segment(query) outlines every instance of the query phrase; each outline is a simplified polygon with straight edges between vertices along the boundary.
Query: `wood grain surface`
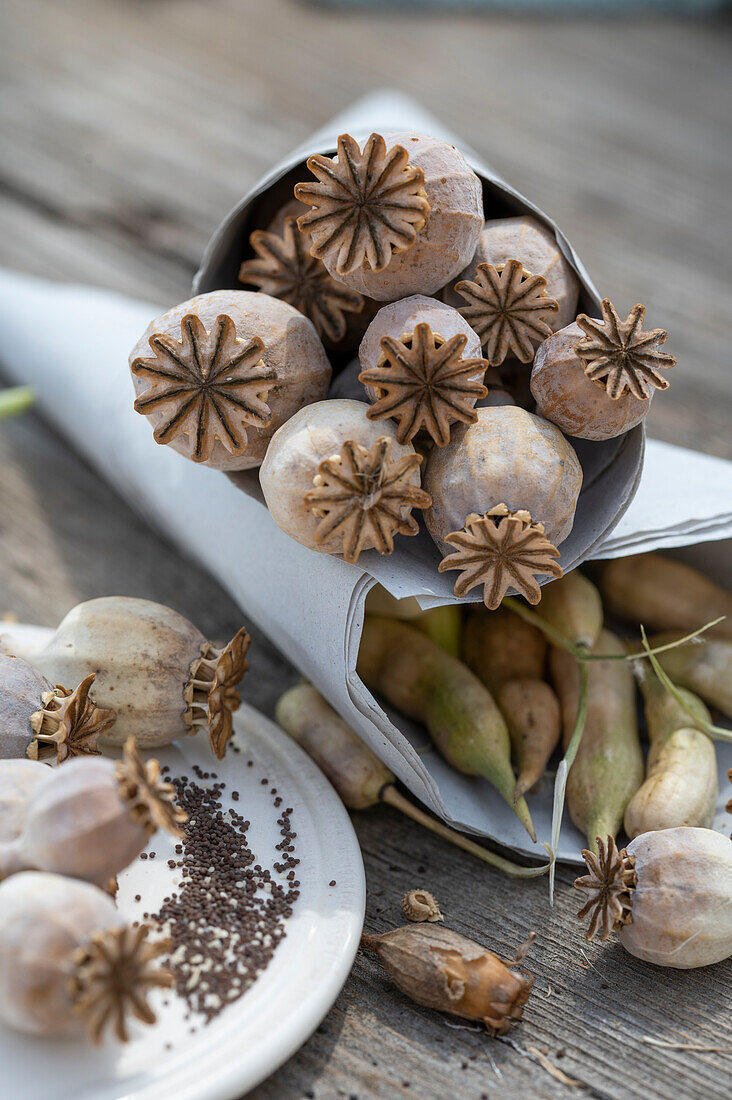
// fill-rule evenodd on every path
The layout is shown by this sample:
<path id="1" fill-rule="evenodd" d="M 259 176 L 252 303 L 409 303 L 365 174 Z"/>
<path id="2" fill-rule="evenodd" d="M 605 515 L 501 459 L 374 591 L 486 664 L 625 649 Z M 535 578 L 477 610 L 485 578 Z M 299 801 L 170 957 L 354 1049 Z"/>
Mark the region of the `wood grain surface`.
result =
<path id="1" fill-rule="evenodd" d="M 560 19 L 406 14 L 344 15 L 283 0 L 5 0 L 0 29 L 0 264 L 35 273 L 98 284 L 168 304 L 186 297 L 204 244 L 222 215 L 265 169 L 316 126 L 371 87 L 389 85 L 409 91 L 478 149 L 502 174 L 556 218 L 581 254 L 600 289 L 622 308 L 643 300 L 650 324 L 666 326 L 679 363 L 669 392 L 653 402 L 650 431 L 661 438 L 730 457 L 728 347 L 730 142 L 729 25 L 655 18 Z M 369 889 L 367 928 L 380 932 L 401 923 L 399 900 L 405 890 L 423 884 L 439 897 L 449 925 L 507 956 L 532 927 L 540 934 L 528 962 L 537 979 L 523 1022 L 503 1041 L 410 1004 L 391 985 L 372 957 L 361 954 L 337 1003 L 308 1043 L 253 1094 L 258 1100 L 297 1100 L 302 1097 L 547 1100 L 572 1096 L 653 1100 L 728 1097 L 732 1047 L 729 963 L 695 972 L 662 971 L 633 960 L 617 945 L 585 945 L 578 930 L 571 872 L 560 872 L 557 906 L 548 908 L 546 881 L 517 884 L 457 853 L 386 808 L 353 816 L 365 857 Z M 247 618 L 219 587 L 140 520 L 34 415 L 0 425 L 0 611 L 50 626 L 77 601 L 114 592 L 170 603 L 220 640 Z M 247 698 L 267 713 L 297 674 L 260 632 L 255 631 Z"/>

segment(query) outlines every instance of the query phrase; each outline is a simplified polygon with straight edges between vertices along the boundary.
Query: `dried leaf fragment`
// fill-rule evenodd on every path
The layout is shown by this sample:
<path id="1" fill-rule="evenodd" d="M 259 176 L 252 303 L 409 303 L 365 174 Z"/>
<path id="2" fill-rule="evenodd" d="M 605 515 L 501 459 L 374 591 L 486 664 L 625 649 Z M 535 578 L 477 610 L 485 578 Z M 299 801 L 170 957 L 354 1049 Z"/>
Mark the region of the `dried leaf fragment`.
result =
<path id="1" fill-rule="evenodd" d="M 607 939 L 611 932 L 631 922 L 632 892 L 638 882 L 635 867 L 635 857 L 623 849 L 619 851 L 613 836 L 608 836 L 606 845 L 601 838 L 597 838 L 598 850 L 597 856 L 589 850 L 583 850 L 582 854 L 590 874 L 575 879 L 574 888 L 588 890 L 591 897 L 578 913 L 578 920 L 590 915 L 590 923 L 585 939 L 589 942 L 600 928 L 602 941 Z"/>
<path id="2" fill-rule="evenodd" d="M 519 260 L 510 259 L 502 264 L 494 265 L 483 263 L 478 265 L 474 280 L 463 280 L 456 284 L 455 290 L 467 303 L 458 310 L 479 336 L 491 365 L 498 365 L 511 355 L 526 364 L 533 360 L 536 347 L 553 332 L 546 318 L 558 310 L 558 302 L 546 294 L 546 278 L 526 272 Z"/>
<path id="3" fill-rule="evenodd" d="M 238 278 L 242 283 L 254 285 L 261 291 L 291 304 L 312 321 L 319 335 L 335 343 L 343 339 L 347 326 L 346 313 L 360 313 L 364 306 L 365 297 L 333 279 L 320 259 L 309 253 L 310 237 L 298 230 L 296 217 L 286 217 L 281 235 L 275 232 L 258 230 L 250 234 L 250 243 L 258 257 L 242 262 Z"/>
<path id="4" fill-rule="evenodd" d="M 450 442 L 450 425 L 455 422 L 474 423 L 478 416 L 474 408 L 476 400 L 487 395 L 487 389 L 475 376 L 483 374 L 489 365 L 485 359 L 461 357 L 468 337 L 461 333 L 446 341 L 426 323 L 419 323 L 414 330 L 398 339 L 388 336 L 381 338 L 382 355 L 376 367 L 364 370 L 359 375 L 359 381 L 377 390 L 378 398 L 366 414 L 370 419 L 393 418 L 398 422 L 397 438 L 400 443 L 409 442 L 423 428 L 438 446 L 444 446 Z"/>
<path id="5" fill-rule="evenodd" d="M 173 984 L 173 975 L 165 968 L 154 964 L 154 960 L 171 949 L 169 941 L 147 942 L 149 929 L 144 925 L 137 928 L 123 927 L 94 933 L 89 943 L 73 952 L 72 961 L 75 971 L 70 983 L 73 1010 L 85 1018 L 91 1040 L 99 1044 L 108 1026 L 112 1027 L 116 1038 L 125 1043 L 129 1038 L 127 1018 L 130 1014 L 145 1024 L 153 1024 L 156 1018 L 148 1000 L 149 991 L 157 987 L 170 988 Z"/>
<path id="6" fill-rule="evenodd" d="M 99 754 L 98 741 L 101 734 L 115 723 L 117 713 L 112 708 L 98 708 L 88 694 L 96 676 L 92 672 L 72 692 L 58 684 L 53 691 L 44 692 L 41 697 L 42 707 L 31 716 L 30 723 L 35 737 L 26 750 L 28 758 L 38 760 L 55 753 L 58 765 L 67 759 L 82 755 Z"/>
<path id="7" fill-rule="evenodd" d="M 129 815 L 151 835 L 160 827 L 175 836 L 182 836 L 180 826 L 188 820 L 188 815 L 175 804 L 175 789 L 171 783 L 163 780 L 159 763 L 155 758 L 144 763 L 137 750 L 134 737 L 129 737 L 124 746 L 122 759 L 116 763 L 115 772 L 121 795 L 129 804 Z"/>
<path id="8" fill-rule="evenodd" d="M 438 567 L 439 571 L 460 570 L 460 575 L 454 585 L 455 596 L 466 596 L 475 586 L 482 585 L 485 606 L 495 611 L 510 587 L 533 604 L 539 603 L 541 591 L 536 578 L 543 575 L 562 577 L 563 571 L 555 560 L 560 553 L 545 536 L 543 524 L 533 522 L 527 511 L 511 512 L 504 503 L 481 515 L 472 512 L 467 518 L 463 529 L 447 535 L 444 540 L 456 548 L 455 552 L 443 558 Z"/>
<path id="9" fill-rule="evenodd" d="M 264 427 L 271 421 L 271 411 L 266 402 L 268 392 L 275 384 L 278 375 L 263 361 L 264 343 L 257 337 L 247 341 L 237 338 L 235 322 L 225 314 L 219 315 L 210 333 L 194 313 L 182 318 L 180 342 L 165 333 L 154 333 L 148 340 L 155 357 L 137 358 L 131 364 L 131 373 L 149 382 L 148 388 L 137 397 L 134 408 L 143 415 L 163 408 L 167 417 L 155 428 L 154 437 L 159 444 L 168 444 L 180 434 L 187 435 L 192 443 L 191 457 L 198 462 L 208 461 L 216 439 L 232 455 L 245 454 L 247 447 L 246 425 Z"/>
<path id="10" fill-rule="evenodd" d="M 313 208 L 298 218 L 299 229 L 312 235 L 311 255 L 324 261 L 340 277 L 366 265 L 376 272 L 383 270 L 389 263 L 394 252 L 404 251 L 412 246 L 425 223 L 430 207 L 424 187 L 424 172 L 410 163 L 406 149 L 398 145 L 388 149 L 382 135 L 372 133 L 361 152 L 357 142 L 347 133 L 339 137 L 335 159 L 316 154 L 308 158 L 307 165 L 318 182 L 299 183 L 295 188 L 295 198 Z"/>
<path id="11" fill-rule="evenodd" d="M 445 921 L 434 895 L 425 890 L 417 889 L 407 892 L 403 897 L 401 903 L 402 910 L 407 919 L 415 923 L 426 922 L 432 923 Z"/>
<path id="12" fill-rule="evenodd" d="M 654 389 L 666 389 L 669 385 L 668 379 L 658 372 L 674 367 L 676 358 L 660 350 L 669 334 L 663 329 L 644 331 L 642 327 L 646 308 L 639 303 L 634 306 L 623 322 L 609 299 L 602 299 L 602 320 L 594 319 L 582 314 L 577 317 L 577 323 L 586 335 L 576 346 L 576 352 L 584 362 L 584 370 L 588 379 L 603 383 L 610 398 L 618 399 L 627 391 L 640 400 L 648 399 Z"/>
<path id="13" fill-rule="evenodd" d="M 363 549 L 375 548 L 383 555 L 393 552 L 395 533 L 415 535 L 419 529 L 416 520 L 411 514 L 411 508 L 428 508 L 432 500 L 426 492 L 412 483 L 414 472 L 421 464 L 421 457 L 415 453 L 396 460 L 390 458 L 391 440 L 382 436 L 369 450 L 354 441 L 345 441 L 340 453 L 320 463 L 319 472 L 314 479 L 314 488 L 305 494 L 305 501 L 315 516 L 321 519 L 315 537 L 320 542 L 325 541 L 336 532 L 342 536 L 344 558 L 354 564 Z"/>

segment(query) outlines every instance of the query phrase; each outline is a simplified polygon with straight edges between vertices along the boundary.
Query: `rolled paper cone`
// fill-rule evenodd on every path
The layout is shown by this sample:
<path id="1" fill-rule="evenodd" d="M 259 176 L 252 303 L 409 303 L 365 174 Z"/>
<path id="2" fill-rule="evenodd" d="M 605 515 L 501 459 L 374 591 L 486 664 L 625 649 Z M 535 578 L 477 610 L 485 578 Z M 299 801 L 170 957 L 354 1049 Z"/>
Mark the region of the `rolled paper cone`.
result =
<path id="1" fill-rule="evenodd" d="M 424 607 L 454 602 L 451 577 L 437 572 L 439 554 L 426 533 L 401 541 L 390 558 L 367 551 L 354 567 L 339 558 L 309 551 L 282 534 L 264 508 L 256 474 L 250 471 L 231 478 L 191 462 L 153 442 L 147 421 L 134 413 L 127 354 L 149 322 L 171 303 L 135 302 L 115 294 L 0 272 L 0 317 L 3 327 L 2 367 L 11 380 L 34 385 L 40 410 L 126 499 L 189 556 L 216 577 L 231 596 L 316 687 L 414 795 L 445 822 L 541 862 L 544 850 L 532 844 L 509 806 L 482 780 L 461 776 L 434 752 L 427 751 L 425 730 L 381 706 L 354 674 L 367 593 L 377 579 L 396 597 L 417 596 Z M 337 135 L 347 129 L 361 138 L 378 129 L 410 129 L 451 137 L 410 99 L 388 93 L 367 98 L 269 172 L 213 237 L 196 282 L 196 291 L 237 283 L 234 268 L 242 259 L 234 237 L 245 239 L 255 217 L 267 224 L 266 203 L 276 208 L 282 199 L 277 187 L 286 176 L 285 189 L 298 177 L 309 152 L 334 150 Z M 639 427 L 618 441 L 577 446 L 586 479 L 574 529 L 562 547 L 562 564 L 568 569 L 596 551 L 630 501 L 640 474 L 644 431 Z M 485 166 L 458 140 L 483 182 L 487 210 L 493 217 L 528 211 L 555 230 L 551 222 Z M 539 841 L 550 839 L 551 785 L 548 779 L 530 801 Z M 556 237 L 583 284 L 581 308 L 593 312 L 597 307 L 596 293 L 564 237 Z M 558 858 L 577 862 L 583 840 L 568 822 L 559 841 Z M 645 530 L 643 514 L 627 525 L 628 538 Z M 698 518 L 697 495 L 690 490 L 689 515 Z M 44 325 L 37 325 L 39 299 L 44 303 Z M 720 767 L 732 764 L 720 750 Z"/>

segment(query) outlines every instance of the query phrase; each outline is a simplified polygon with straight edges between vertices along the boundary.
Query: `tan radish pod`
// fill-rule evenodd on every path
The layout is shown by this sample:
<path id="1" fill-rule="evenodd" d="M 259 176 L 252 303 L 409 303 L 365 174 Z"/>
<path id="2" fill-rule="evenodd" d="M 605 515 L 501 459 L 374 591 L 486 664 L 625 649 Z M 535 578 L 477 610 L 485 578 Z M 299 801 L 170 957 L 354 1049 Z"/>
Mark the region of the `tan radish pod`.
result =
<path id="1" fill-rule="evenodd" d="M 162 779 L 160 767 L 156 760 L 142 762 L 130 737 L 120 761 L 94 757 L 70 761 L 61 768 L 52 770 L 32 794 L 27 805 L 22 829 L 14 839 L 0 844 L 0 878 L 26 870 L 49 871 L 87 880 L 101 887 L 129 865 L 140 854 L 157 828 L 163 828 L 174 836 L 180 836 L 180 826 L 188 816 L 175 806 L 173 785 Z"/>
<path id="2" fill-rule="evenodd" d="M 719 639 L 711 639 L 707 642 L 703 636 L 684 645 L 675 647 L 657 655 L 657 659 L 663 669 L 675 684 L 683 687 L 697 694 L 709 705 L 717 708 L 732 719 L 732 642 Z M 675 630 L 651 636 L 648 640 L 652 647 L 664 646 L 677 640 L 684 635 Z M 642 649 L 638 644 L 634 649 Z"/>
<path id="3" fill-rule="evenodd" d="M 465 301 L 455 289 L 455 284 L 462 280 L 474 281 L 479 264 L 488 264 L 498 268 L 511 259 L 519 261 L 525 272 L 545 279 L 544 297 L 557 303 L 557 309 L 547 311 L 541 316 L 553 332 L 572 322 L 576 316 L 579 291 L 579 280 L 561 251 L 553 233 L 533 217 L 526 215 L 520 217 L 497 219 L 486 221 L 472 260 L 443 293 L 444 300 L 457 308 L 464 307 Z"/>
<path id="4" fill-rule="evenodd" d="M 591 661 L 588 666 L 589 676 L 587 714 L 582 740 L 567 779 L 567 802 L 571 819 L 593 848 L 597 837 L 615 836 L 620 829 L 627 805 L 644 780 L 644 769 L 637 722 L 634 680 L 628 662 L 621 660 Z M 565 751 L 574 730 L 580 698 L 580 677 L 577 660 L 563 649 L 554 648 L 549 652 L 552 680 L 562 708 Z M 606 629 L 599 634 L 594 651 L 598 654 L 622 655 L 625 651 L 621 641 Z"/>
<path id="5" fill-rule="evenodd" d="M 411 509 L 426 507 L 430 499 L 420 487 L 420 457 L 411 444 L 399 444 L 392 421 L 373 422 L 367 415 L 369 407 L 364 401 L 330 400 L 305 407 L 275 434 L 260 472 L 260 482 L 267 506 L 276 524 L 289 536 L 309 548 L 324 553 L 343 554 L 347 561 L 356 562 L 361 551 L 375 548 L 382 554 L 392 553 L 396 534 L 417 534 L 418 526 Z"/>
<path id="6" fill-rule="evenodd" d="M 656 965 L 684 969 L 709 965 L 727 959 L 732 953 L 732 841 L 714 830 L 695 828 L 674 828 L 642 833 L 619 852 L 611 836 L 606 844 L 599 838 L 599 854 L 583 851 L 589 874 L 575 880 L 575 887 L 587 892 L 588 900 L 578 914 L 580 919 L 590 915 L 588 941 L 599 930 L 603 941 L 615 930 L 622 945 L 630 954 Z"/>
<path id="7" fill-rule="evenodd" d="M 627 805 L 624 817 L 625 832 L 632 838 L 647 831 L 685 826 L 711 827 L 716 809 L 718 793 L 717 764 L 715 748 L 710 738 L 695 725 L 694 714 L 699 723 L 711 723 L 709 712 L 699 698 L 680 688 L 686 710 L 658 679 L 646 662 L 638 662 L 637 674 L 644 699 L 646 722 L 650 744 L 646 767 L 646 779 Z"/>
<path id="8" fill-rule="evenodd" d="M 22 657 L 0 653 L 0 759 L 22 758 L 55 760 L 58 764 L 71 757 L 99 752 L 98 740 L 115 723 L 116 711 L 111 708 L 99 708 L 89 693 L 95 677 L 84 672 L 77 678 L 65 682 L 79 682 L 75 690 L 69 691 L 59 684 L 54 685 Z"/>
<path id="9" fill-rule="evenodd" d="M 0 759 L 0 846 L 16 839 L 22 831 L 26 817 L 27 807 L 38 786 L 45 781 L 49 773 L 49 767 L 41 762 L 27 759 Z"/>
<path id="10" fill-rule="evenodd" d="M 614 401 L 608 394 L 605 386 L 588 378 L 585 373 L 584 362 L 575 349 L 585 335 L 577 323 L 572 323 L 548 338 L 537 349 L 531 373 L 531 391 L 540 413 L 570 436 L 598 441 L 613 438 L 629 430 L 644 419 L 649 410 L 652 395 L 641 400 L 628 391 Z"/>
<path id="11" fill-rule="evenodd" d="M 70 682 L 91 670 L 97 674 L 94 687 L 97 703 L 117 709 L 117 723 L 102 736 L 105 743 L 121 745 L 132 735 L 141 749 L 168 744 L 180 737 L 202 730 L 208 734 L 213 752 L 221 759 L 232 733 L 231 714 L 241 703 L 236 686 L 246 670 L 249 636 L 243 627 L 225 648 L 217 649 L 184 617 L 173 610 L 149 601 L 125 597 L 107 597 L 80 604 L 69 612 L 45 647 L 33 656 L 34 664 L 52 680 Z"/>
<path id="12" fill-rule="evenodd" d="M 18 1031 L 37 1036 L 72 1036 L 87 1031 L 91 1040 L 98 1044 L 109 1030 L 120 1042 L 129 1040 L 128 1017 L 150 1025 L 157 1019 L 147 999 L 151 989 L 173 985 L 172 975 L 154 961 L 169 948 L 165 942 L 148 942 L 146 927 L 128 928 L 111 898 L 96 886 L 54 874 L 25 871 L 0 884 L 0 1021 Z"/>
<path id="13" fill-rule="evenodd" d="M 224 470 L 239 470 L 260 466 L 272 434 L 302 406 L 325 397 L 332 373 L 325 351 L 311 321 L 292 305 L 263 293 L 244 291 L 216 291 L 184 301 L 152 321 L 130 353 L 130 366 L 136 393 L 135 410 L 147 416 L 154 428 L 154 439 L 195 461 Z"/>
<path id="14" fill-rule="evenodd" d="M 555 630 L 573 645 L 589 650 L 593 648 L 603 626 L 603 607 L 599 591 L 593 583 L 578 570 L 572 572 L 544 587 L 537 613 Z"/>
<path id="15" fill-rule="evenodd" d="M 706 633 L 732 641 L 732 594 L 687 564 L 657 553 L 649 553 L 616 559 L 603 564 L 599 583 L 605 605 L 611 614 L 623 620 L 643 625 L 650 630 L 678 630 L 690 632 L 722 615 L 727 617 Z"/>
<path id="16" fill-rule="evenodd" d="M 375 421 L 389 417 L 397 422 L 399 442 L 411 441 L 420 431 L 426 432 L 435 444 L 443 446 L 450 442 L 450 424 L 475 422 L 475 402 L 488 394 L 482 380 L 489 363 L 482 358 L 479 339 L 456 310 L 432 298 L 415 295 L 381 308 L 369 327 L 358 351 L 362 370 L 359 377 L 372 404 L 368 414 Z"/>
<path id="17" fill-rule="evenodd" d="M 410 925 L 379 935 L 363 932 L 362 945 L 377 956 L 399 989 L 417 1004 L 466 1019 L 481 1021 L 492 1035 L 506 1034 L 514 1023 L 521 1018 L 533 984 L 533 977 L 526 971 L 509 969 L 522 961 L 534 938 L 534 934 L 518 949 L 514 959 L 504 961 L 478 944 L 450 930 L 429 923 Z"/>
<path id="18" fill-rule="evenodd" d="M 516 407 L 479 408 L 475 425 L 454 427 L 450 446 L 429 452 L 424 485 L 433 501 L 425 516 L 426 526 L 444 556 L 439 570 L 460 570 L 454 593 L 460 597 L 482 584 L 485 604 L 493 610 L 510 588 L 515 589 L 535 604 L 541 598 L 536 576 L 561 576 L 557 548 L 571 532 L 583 474 L 577 455 L 556 427 Z"/>
<path id="19" fill-rule="evenodd" d="M 312 156 L 307 165 L 318 181 L 296 185 L 295 196 L 313 208 L 299 219 L 299 227 L 311 233 L 314 254 L 320 257 L 331 275 L 350 288 L 376 300 L 391 301 L 416 293 L 433 294 L 458 274 L 474 254 L 483 224 L 482 184 L 457 148 L 433 137 L 407 132 L 372 134 L 362 149 L 348 134 L 339 137 L 336 157 Z"/>

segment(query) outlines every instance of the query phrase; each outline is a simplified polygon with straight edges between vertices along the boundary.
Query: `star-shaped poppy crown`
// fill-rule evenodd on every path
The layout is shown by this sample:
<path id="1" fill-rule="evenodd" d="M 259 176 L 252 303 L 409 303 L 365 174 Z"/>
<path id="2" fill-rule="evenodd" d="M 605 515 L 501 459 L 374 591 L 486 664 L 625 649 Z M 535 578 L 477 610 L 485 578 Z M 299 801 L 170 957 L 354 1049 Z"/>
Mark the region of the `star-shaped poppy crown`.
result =
<path id="1" fill-rule="evenodd" d="M 476 421 L 475 402 L 489 392 L 479 379 L 488 367 L 487 361 L 481 358 L 463 358 L 462 353 L 467 342 L 466 334 L 459 334 L 446 341 L 426 323 L 419 323 L 413 331 L 397 339 L 388 336 L 381 339 L 382 355 L 377 366 L 359 373 L 359 381 L 376 389 L 377 399 L 366 414 L 371 419 L 392 418 L 397 421 L 397 438 L 400 443 L 410 442 L 420 429 L 425 429 L 438 446 L 445 446 L 450 440 L 450 425 L 457 421 L 470 424 Z"/>
<path id="2" fill-rule="evenodd" d="M 590 873 L 575 880 L 574 887 L 590 891 L 590 898 L 578 913 L 578 919 L 591 915 L 590 925 L 586 934 L 586 941 L 591 940 L 597 931 L 601 929 L 601 940 L 607 939 L 611 932 L 632 921 L 632 893 L 637 883 L 637 874 L 635 870 L 635 858 L 624 849 L 618 851 L 614 837 L 608 836 L 606 845 L 601 838 L 597 837 L 598 855 L 583 849 L 582 854 Z"/>
<path id="3" fill-rule="evenodd" d="M 460 530 L 447 535 L 445 541 L 456 548 L 455 552 L 443 558 L 438 567 L 439 571 L 460 570 L 460 575 L 454 585 L 455 596 L 466 596 L 476 586 L 483 585 L 484 604 L 493 611 L 498 607 L 508 590 L 512 588 L 532 604 L 540 602 L 541 590 L 535 578 L 543 575 L 562 577 L 563 571 L 555 560 L 560 554 L 545 536 L 543 524 L 533 522 L 528 511 L 510 512 L 504 502 L 483 514 L 473 513 L 467 516 L 465 526 Z"/>
<path id="4" fill-rule="evenodd" d="M 648 399 L 654 389 L 667 389 L 670 381 L 659 372 L 674 367 L 676 358 L 660 350 L 669 334 L 663 329 L 644 331 L 642 327 L 646 308 L 640 304 L 636 304 L 623 322 L 610 300 L 604 298 L 601 304 L 602 320 L 594 319 L 582 314 L 577 317 L 577 323 L 586 335 L 577 344 L 575 350 L 584 363 L 584 370 L 587 377 L 604 385 L 609 398 L 618 399 L 627 391 L 640 400 Z"/>
<path id="5" fill-rule="evenodd" d="M 165 445 L 181 434 L 188 436 L 191 449 L 190 457 L 196 462 L 207 462 L 217 439 L 231 455 L 245 454 L 247 447 L 247 425 L 263 427 L 271 421 L 271 412 L 266 402 L 268 392 L 275 384 L 278 375 L 263 361 L 264 344 L 258 337 L 248 340 L 238 339 L 234 321 L 227 315 L 219 315 L 210 333 L 196 314 L 188 314 L 181 320 L 181 341 L 165 333 L 155 333 L 148 339 L 155 358 L 136 358 L 131 365 L 132 374 L 149 382 L 147 387 L 137 398 L 133 407 L 144 415 L 163 411 L 164 419 L 154 428 L 155 441 Z"/>
<path id="6" fill-rule="evenodd" d="M 558 302 L 546 294 L 546 278 L 528 273 L 517 259 L 509 259 L 503 265 L 479 264 L 473 280 L 462 280 L 456 284 L 455 290 L 467 303 L 458 310 L 480 337 L 487 357 L 491 365 L 501 364 L 509 355 L 525 363 L 533 361 L 536 347 L 553 332 L 545 318 L 558 310 Z"/>
<path id="7" fill-rule="evenodd" d="M 335 275 L 342 276 L 367 265 L 375 272 L 383 270 L 390 261 L 393 253 L 404 251 L 412 246 L 426 222 L 430 207 L 424 187 L 423 170 L 410 164 L 407 151 L 399 145 L 388 148 L 382 135 L 372 134 L 361 151 L 355 139 L 346 134 L 338 138 L 336 158 L 330 158 L 317 154 L 308 158 L 307 165 L 318 182 L 298 183 L 293 191 L 297 199 L 313 208 L 298 218 L 298 227 L 312 235 L 312 256 L 322 259 Z"/>
<path id="8" fill-rule="evenodd" d="M 354 441 L 345 441 L 339 454 L 321 462 L 314 480 L 314 488 L 305 494 L 305 502 L 320 522 L 315 533 L 317 542 L 323 542 L 335 535 L 342 539 L 342 554 L 347 561 L 355 564 L 362 550 L 374 548 L 383 555 L 393 552 L 395 533 L 414 535 L 418 533 L 418 525 L 410 509 L 430 507 L 430 495 L 412 483 L 414 472 L 421 464 L 421 457 L 415 453 L 395 460 L 390 459 L 391 440 L 385 437 L 377 440 L 369 450 Z"/>
<path id="9" fill-rule="evenodd" d="M 258 257 L 242 263 L 239 274 L 240 282 L 256 286 L 261 291 L 291 304 L 311 320 L 320 336 L 336 343 L 345 336 L 347 324 L 345 313 L 360 313 L 364 305 L 363 296 L 333 279 L 321 260 L 310 254 L 310 237 L 297 228 L 297 219 L 293 216 L 285 219 L 281 236 L 275 232 L 258 230 L 251 234 L 250 243 Z"/>
<path id="10" fill-rule="evenodd" d="M 58 684 L 52 691 L 44 692 L 41 697 L 42 707 L 31 716 L 29 721 L 35 737 L 26 749 L 27 756 L 32 759 L 44 759 L 50 755 L 55 755 L 56 763 L 82 755 L 99 754 L 98 741 L 101 734 L 114 724 L 118 715 L 114 709 L 97 707 L 89 693 L 96 675 L 92 672 L 72 692 Z"/>

